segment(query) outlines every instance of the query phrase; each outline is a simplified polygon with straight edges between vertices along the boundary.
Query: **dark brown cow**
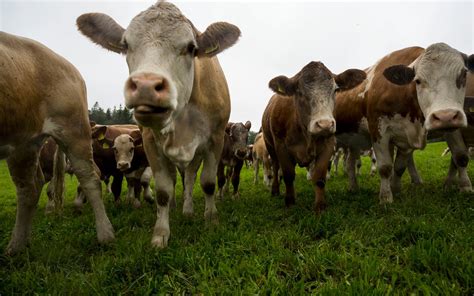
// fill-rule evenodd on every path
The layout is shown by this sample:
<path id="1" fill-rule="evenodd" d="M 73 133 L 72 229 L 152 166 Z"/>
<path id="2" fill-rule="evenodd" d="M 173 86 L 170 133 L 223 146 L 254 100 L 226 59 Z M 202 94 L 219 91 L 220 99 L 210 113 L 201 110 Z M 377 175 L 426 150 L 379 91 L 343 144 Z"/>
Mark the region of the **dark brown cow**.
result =
<path id="1" fill-rule="evenodd" d="M 406 168 L 414 149 L 423 149 L 426 144 L 426 130 L 455 128 L 466 126 L 466 117 L 463 108 L 465 88 L 466 68 L 473 69 L 469 60 L 465 55 L 443 43 L 437 43 L 426 48 L 412 47 L 396 51 L 384 57 L 373 66 L 366 69 L 368 80 L 354 89 L 340 94 L 337 99 L 335 114 L 338 125 L 338 140 L 346 138 L 345 144 L 358 155 L 361 148 L 373 145 L 381 181 L 379 198 L 381 203 L 391 203 L 393 199 L 392 191 L 398 192 L 401 188 L 401 177 Z M 395 161 L 393 158 L 395 145 L 397 147 Z"/>
<path id="2" fill-rule="evenodd" d="M 278 176 L 278 171 L 281 166 L 286 189 L 285 204 L 289 206 L 295 203 L 295 191 L 293 185 L 295 174 L 295 164 L 306 167 L 314 161 L 315 163 L 312 167 L 311 175 L 315 190 L 315 211 L 320 213 L 326 206 L 324 191 L 329 160 L 334 152 L 336 123 L 333 117 L 333 113 L 335 94 L 338 89 L 349 89 L 361 83 L 367 77 L 363 71 L 354 69 L 348 70 L 338 75 L 334 75 L 321 62 L 311 62 L 292 78 L 281 76 L 275 78 L 270 81 L 269 86 L 276 93 L 270 100 L 263 114 L 262 124 L 265 143 L 273 162 L 273 176 Z M 279 178 L 273 177 L 272 194 L 279 195 Z"/>
<path id="3" fill-rule="evenodd" d="M 167 246 L 170 234 L 169 217 L 169 202 L 174 199 L 177 167 L 184 173 L 185 177 L 183 214 L 190 215 L 194 214 L 192 194 L 197 172 L 202 162 L 201 186 L 205 194 L 205 208 L 204 215 L 208 221 L 217 221 L 217 212 L 214 197 L 217 167 L 222 152 L 225 128 L 230 116 L 230 97 L 226 81 L 216 55 L 234 44 L 240 36 L 240 31 L 236 26 L 222 22 L 212 24 L 202 33 L 171 3 L 160 1 L 138 15 L 132 20 L 127 29 L 123 28 L 107 15 L 96 13 L 81 15 L 77 21 L 79 30 L 93 41 L 107 49 L 126 55 L 130 74 L 125 84 L 125 102 L 127 107 L 134 110 L 134 117 L 143 128 L 144 147 L 153 172 L 156 186 L 156 199 L 158 204 L 157 219 L 152 238 L 152 245 L 163 248 Z"/>
<path id="4" fill-rule="evenodd" d="M 98 240 L 102 243 L 108 242 L 114 239 L 113 228 L 106 214 L 101 197 L 100 181 L 93 167 L 92 151 L 90 143 L 90 136 L 85 83 L 75 67 L 63 58 L 36 41 L 0 32 L 0 155 L 6 157 L 12 179 L 17 189 L 17 209 L 16 220 L 11 239 L 6 250 L 6 254 L 13 254 L 25 248 L 30 238 L 32 221 L 44 180 L 38 165 L 39 152 L 47 136 L 53 137 L 70 160 L 79 181 L 82 185 L 95 214 Z"/>
<path id="5" fill-rule="evenodd" d="M 251 126 L 251 122 L 247 121 L 245 124 L 241 123 L 235 123 L 229 122 L 226 127 L 224 138 L 224 146 L 218 166 L 217 174 L 218 182 L 218 196 L 222 199 L 225 192 L 227 192 L 230 181 L 232 179 L 233 190 L 234 188 L 232 199 L 238 199 L 240 196 L 238 189 L 240 181 L 240 174 L 244 161 L 248 154 L 247 145 L 248 136 Z M 227 172 L 224 171 L 227 166 Z"/>

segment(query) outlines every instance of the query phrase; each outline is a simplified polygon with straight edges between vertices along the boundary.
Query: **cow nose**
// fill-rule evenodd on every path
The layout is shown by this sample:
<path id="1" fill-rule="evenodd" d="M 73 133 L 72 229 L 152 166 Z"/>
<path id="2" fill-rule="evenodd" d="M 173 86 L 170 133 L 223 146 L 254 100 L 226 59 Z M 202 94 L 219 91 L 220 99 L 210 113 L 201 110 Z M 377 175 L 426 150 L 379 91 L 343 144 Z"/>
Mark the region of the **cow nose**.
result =
<path id="1" fill-rule="evenodd" d="M 467 124 L 461 111 L 452 109 L 446 109 L 444 110 L 440 110 L 432 113 L 429 117 L 429 123 L 430 129 L 435 129 L 456 128 L 465 127 Z"/>
<path id="2" fill-rule="evenodd" d="M 127 80 L 125 86 L 125 96 L 128 101 L 129 105 L 133 105 L 128 107 L 132 107 L 142 104 L 148 104 L 155 105 L 162 101 L 167 100 L 169 93 L 169 84 L 167 80 L 162 76 L 156 74 L 150 73 L 138 73 L 130 76 Z"/>
<path id="3" fill-rule="evenodd" d="M 120 171 L 126 170 L 130 168 L 130 163 L 126 162 L 118 162 L 117 165 L 117 169 L 122 170 Z"/>
<path id="4" fill-rule="evenodd" d="M 334 120 L 330 119 L 324 119 L 322 120 L 318 120 L 317 123 L 318 127 L 322 129 L 323 130 L 330 130 L 334 127 L 335 123 Z"/>

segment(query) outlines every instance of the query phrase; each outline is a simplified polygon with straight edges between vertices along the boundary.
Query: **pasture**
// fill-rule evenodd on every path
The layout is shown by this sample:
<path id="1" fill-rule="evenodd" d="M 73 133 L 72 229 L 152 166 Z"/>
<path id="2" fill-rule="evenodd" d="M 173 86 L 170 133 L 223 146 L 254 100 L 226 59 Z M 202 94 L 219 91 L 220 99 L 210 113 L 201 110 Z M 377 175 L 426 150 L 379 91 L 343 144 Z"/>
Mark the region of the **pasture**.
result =
<path id="1" fill-rule="evenodd" d="M 411 185 L 407 171 L 403 178 L 403 190 L 389 207 L 381 207 L 378 203 L 378 177 L 368 177 L 369 159 L 363 158 L 362 176 L 358 177 L 361 191 L 353 194 L 347 191 L 347 178 L 340 173 L 327 182 L 328 210 L 320 217 L 312 213 L 313 189 L 306 179 L 306 171 L 298 168 L 296 182 L 296 206 L 285 210 L 283 196 L 274 199 L 263 185 L 260 177 L 258 186 L 253 186 L 253 170 L 243 168 L 241 182 L 241 200 L 230 201 L 230 194 L 222 201 L 218 201 L 219 225 L 205 225 L 203 215 L 204 207 L 203 194 L 199 186 L 195 186 L 195 216 L 191 219 L 182 216 L 181 183 L 178 179 L 177 201 L 179 207 L 171 212 L 171 236 L 168 249 L 156 250 L 149 245 L 156 216 L 155 208 L 145 203 L 137 210 L 125 204 L 116 207 L 111 196 L 103 193 L 108 215 L 116 231 L 116 241 L 107 247 L 98 245 L 90 206 L 86 205 L 84 213 L 80 215 L 74 212 L 72 206 L 76 182 L 74 178 L 67 177 L 67 198 L 63 214 L 44 216 L 46 197 L 44 191 L 33 223 L 32 244 L 26 251 L 13 257 L 0 256 L 0 295 L 19 294 L 185 294 L 281 294 L 300 295 L 310 293 L 333 294 L 419 294 L 472 295 L 474 291 L 474 194 L 460 194 L 456 189 L 444 190 L 442 186 L 449 163 L 449 157 L 439 158 L 446 143 L 437 143 L 415 153 L 415 160 L 424 184 L 417 186 Z M 4 161 L 0 161 L 0 251 L 4 250 L 9 240 L 14 222 L 16 205 L 15 192 Z M 474 179 L 474 169 L 471 163 L 468 175 Z"/>

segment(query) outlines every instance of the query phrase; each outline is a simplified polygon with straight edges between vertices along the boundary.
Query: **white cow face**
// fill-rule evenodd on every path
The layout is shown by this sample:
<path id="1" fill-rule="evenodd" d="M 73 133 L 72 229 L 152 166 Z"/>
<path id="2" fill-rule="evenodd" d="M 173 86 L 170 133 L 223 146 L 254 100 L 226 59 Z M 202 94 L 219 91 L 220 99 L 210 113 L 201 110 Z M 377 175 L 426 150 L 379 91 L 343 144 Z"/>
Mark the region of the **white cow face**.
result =
<path id="1" fill-rule="evenodd" d="M 119 135 L 114 139 L 114 143 L 112 148 L 114 152 L 118 170 L 125 171 L 131 168 L 131 164 L 134 156 L 135 147 L 141 144 L 142 139 L 139 131 L 138 130 L 130 135 L 126 134 Z"/>
<path id="2" fill-rule="evenodd" d="M 182 15 L 179 9 L 171 3 L 159 2 L 135 17 L 126 30 L 119 25 L 107 15 L 94 13 L 81 15 L 77 20 L 79 30 L 94 42 L 110 50 L 126 55 L 130 75 L 125 83 L 124 93 L 126 106 L 134 111 L 135 118 L 141 125 L 159 129 L 169 128 L 170 124 L 188 102 L 192 92 L 195 72 L 194 67 L 196 57 L 212 57 L 235 43 L 240 35 L 239 28 L 230 24 L 221 22 L 210 25 L 204 33 L 200 34 L 188 19 Z"/>
<path id="3" fill-rule="evenodd" d="M 390 81 L 399 85 L 404 85 L 413 82 L 416 84 L 416 91 L 419 105 L 425 117 L 425 127 L 429 130 L 453 128 L 465 127 L 467 124 L 466 116 L 463 110 L 466 82 L 467 69 L 474 71 L 474 56 L 469 57 L 443 43 L 438 43 L 430 46 L 409 66 L 399 65 L 387 68 L 384 72 L 384 76 Z"/>
<path id="4" fill-rule="evenodd" d="M 336 128 L 336 123 L 333 114 L 335 99 L 335 94 L 337 90 L 343 90 L 350 89 L 358 85 L 367 77 L 364 71 L 353 69 L 348 70 L 336 76 L 320 62 L 311 62 L 292 78 L 288 78 L 284 76 L 278 76 L 270 81 L 269 86 L 272 90 L 279 94 L 289 96 L 294 96 L 297 115 L 298 119 L 302 125 L 306 127 L 308 132 L 313 136 L 334 134 Z"/>

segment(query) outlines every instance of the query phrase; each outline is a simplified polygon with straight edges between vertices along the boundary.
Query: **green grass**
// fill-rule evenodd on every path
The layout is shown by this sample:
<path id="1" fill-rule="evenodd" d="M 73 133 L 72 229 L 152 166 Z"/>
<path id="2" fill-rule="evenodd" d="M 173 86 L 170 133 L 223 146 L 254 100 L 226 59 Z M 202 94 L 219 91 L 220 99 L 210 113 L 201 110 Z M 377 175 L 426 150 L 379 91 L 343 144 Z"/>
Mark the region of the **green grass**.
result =
<path id="1" fill-rule="evenodd" d="M 156 217 L 154 208 L 146 204 L 137 210 L 125 205 L 115 207 L 111 196 L 104 194 L 107 211 L 116 232 L 116 242 L 106 247 L 97 244 L 92 212 L 88 205 L 82 215 L 75 214 L 72 208 L 76 180 L 67 178 L 67 199 L 65 209 L 61 215 L 44 216 L 46 198 L 43 193 L 34 221 L 31 246 L 24 252 L 14 257 L 0 256 L 0 294 L 167 294 L 309 294 L 375 294 L 419 294 L 472 295 L 474 291 L 474 210 L 472 194 L 462 194 L 455 190 L 443 190 L 442 185 L 449 163 L 449 157 L 439 158 L 446 144 L 429 144 L 424 151 L 416 152 L 415 159 L 424 183 L 417 187 L 410 184 L 408 174 L 404 176 L 402 193 L 396 196 L 393 204 L 387 207 L 378 206 L 378 177 L 368 177 L 369 163 L 365 157 L 359 182 L 361 189 L 358 194 L 347 193 L 347 178 L 341 175 L 329 180 L 327 185 L 328 209 L 321 217 L 312 212 L 313 190 L 305 177 L 305 170 L 299 168 L 296 182 L 297 205 L 285 210 L 283 197 L 273 198 L 260 182 L 259 186 L 253 186 L 253 171 L 243 168 L 241 186 L 241 200 L 233 201 L 228 198 L 218 203 L 220 225 L 210 227 L 203 222 L 204 204 L 202 190 L 195 186 L 195 216 L 191 219 L 182 216 L 182 189 L 178 186 L 178 208 L 171 213 L 170 221 L 172 233 L 167 250 L 157 250 L 150 247 L 151 234 Z M 15 218 L 15 192 L 4 161 L 0 165 L 0 250 L 4 250 L 9 241 Z M 474 178 L 472 165 L 468 173 Z"/>

